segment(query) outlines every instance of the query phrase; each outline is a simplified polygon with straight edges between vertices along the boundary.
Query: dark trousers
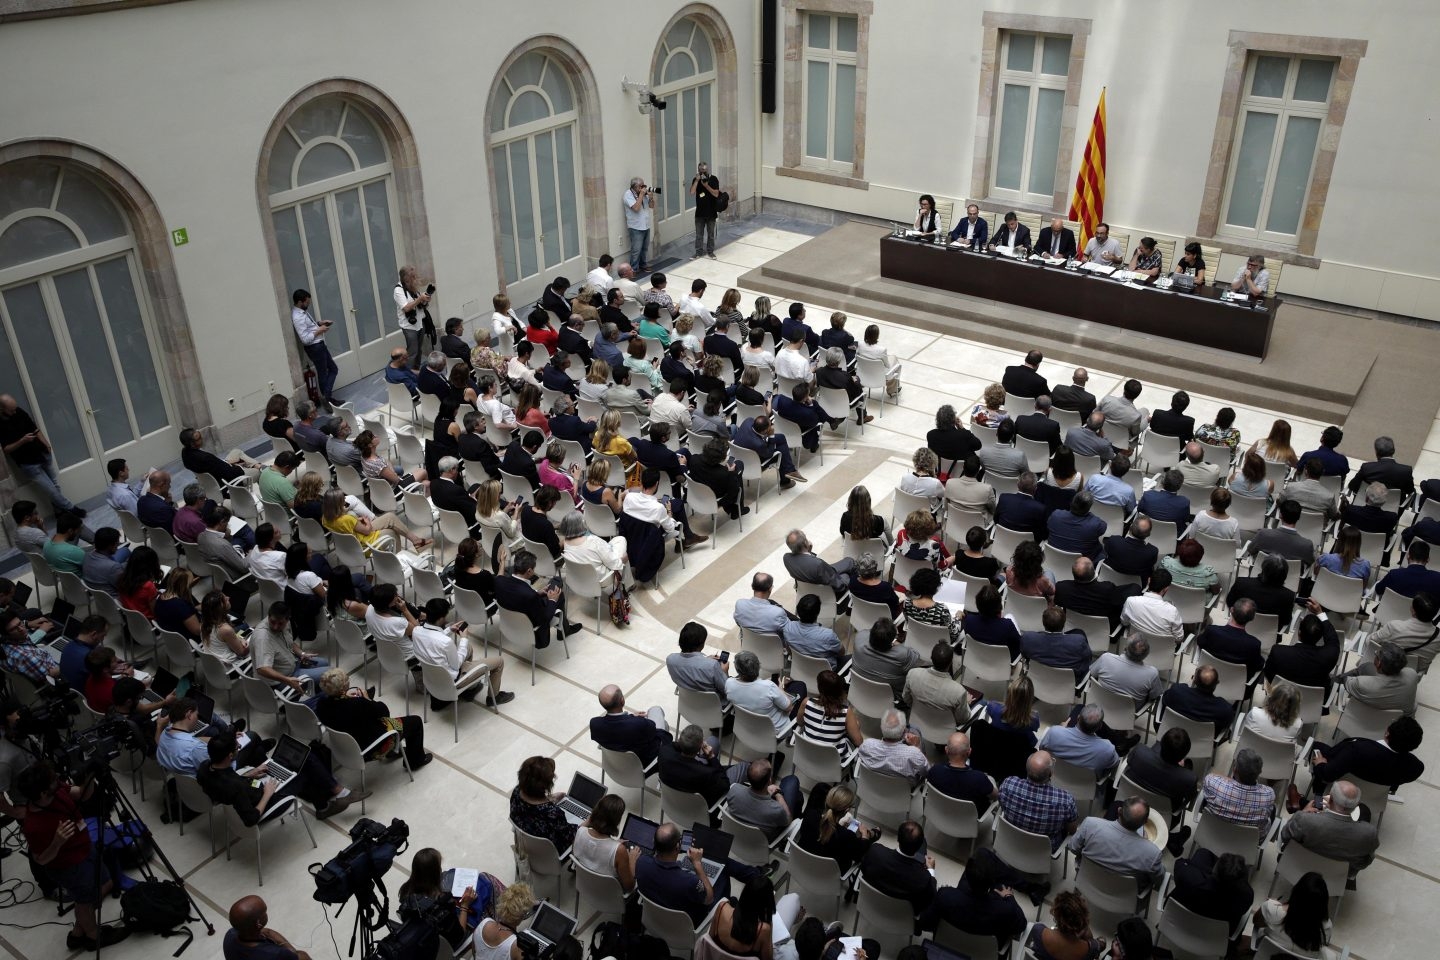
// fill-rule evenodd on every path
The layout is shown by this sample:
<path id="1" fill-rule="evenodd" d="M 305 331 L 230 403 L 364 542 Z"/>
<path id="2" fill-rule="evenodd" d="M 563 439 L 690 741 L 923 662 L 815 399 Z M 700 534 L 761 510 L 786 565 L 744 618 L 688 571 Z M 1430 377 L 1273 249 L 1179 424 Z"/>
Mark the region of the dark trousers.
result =
<path id="1" fill-rule="evenodd" d="M 276 799 L 293 795 L 312 804 L 318 810 L 324 808 L 332 799 L 337 781 L 333 776 L 327 763 L 312 753 L 307 758 L 297 775 L 276 792 Z M 267 808 L 266 818 L 278 809 L 278 805 L 272 801 Z M 237 769 L 241 766 L 238 754 L 237 756 Z"/>
<path id="2" fill-rule="evenodd" d="M 338 374 L 338 367 L 332 357 L 326 343 L 322 340 L 311 344 L 304 345 L 305 351 L 315 368 L 318 381 L 318 387 L 321 397 L 328 401 L 332 395 L 336 378 Z"/>
<path id="3" fill-rule="evenodd" d="M 779 454 L 779 470 L 782 477 L 796 471 L 796 467 L 790 451 L 787 438 L 779 433 L 771 438 L 775 452 Z"/>

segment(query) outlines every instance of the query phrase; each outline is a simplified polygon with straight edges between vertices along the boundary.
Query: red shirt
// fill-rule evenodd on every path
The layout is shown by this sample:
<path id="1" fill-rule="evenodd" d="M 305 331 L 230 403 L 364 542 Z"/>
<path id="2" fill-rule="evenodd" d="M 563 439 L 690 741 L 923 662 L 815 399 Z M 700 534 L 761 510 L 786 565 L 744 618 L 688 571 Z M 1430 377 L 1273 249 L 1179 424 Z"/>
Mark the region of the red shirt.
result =
<path id="1" fill-rule="evenodd" d="M 92 710 L 98 713 L 106 713 L 113 704 L 113 690 L 115 683 L 113 675 L 108 674 L 99 678 L 92 675 L 87 676 L 83 692 L 85 700 Z"/>
<path id="2" fill-rule="evenodd" d="M 154 613 L 154 604 L 159 592 L 154 582 L 146 581 L 135 594 L 121 595 L 120 601 L 122 607 L 142 613 L 148 618 L 153 619 Z"/>
<path id="3" fill-rule="evenodd" d="M 21 825 L 30 850 L 37 854 L 49 848 L 62 822 L 81 820 L 75 799 L 70 795 L 70 785 L 62 780 L 58 786 L 56 795 L 48 807 L 42 809 L 30 808 Z M 83 827 L 62 845 L 56 857 L 44 866 L 60 869 L 74 866 L 86 860 L 91 850 L 91 841 L 88 829 Z"/>
<path id="4" fill-rule="evenodd" d="M 556 352 L 558 341 L 558 332 L 549 327 L 541 328 L 531 326 L 526 329 L 526 339 L 532 342 L 544 345 L 552 355 Z"/>

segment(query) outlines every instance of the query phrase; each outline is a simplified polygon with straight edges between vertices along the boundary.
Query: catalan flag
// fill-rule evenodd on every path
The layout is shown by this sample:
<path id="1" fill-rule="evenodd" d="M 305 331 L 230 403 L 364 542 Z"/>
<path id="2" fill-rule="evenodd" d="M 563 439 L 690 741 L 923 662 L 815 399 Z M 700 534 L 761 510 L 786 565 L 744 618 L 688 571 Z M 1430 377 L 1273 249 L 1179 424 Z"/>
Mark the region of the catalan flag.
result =
<path id="1" fill-rule="evenodd" d="M 1103 219 L 1103 208 L 1105 185 L 1105 144 L 1106 132 L 1105 89 L 1102 88 L 1080 170 L 1077 176 L 1072 202 L 1069 211 L 1069 219 L 1080 224 L 1079 249 L 1083 250 L 1089 238 L 1094 235 L 1095 228 Z"/>

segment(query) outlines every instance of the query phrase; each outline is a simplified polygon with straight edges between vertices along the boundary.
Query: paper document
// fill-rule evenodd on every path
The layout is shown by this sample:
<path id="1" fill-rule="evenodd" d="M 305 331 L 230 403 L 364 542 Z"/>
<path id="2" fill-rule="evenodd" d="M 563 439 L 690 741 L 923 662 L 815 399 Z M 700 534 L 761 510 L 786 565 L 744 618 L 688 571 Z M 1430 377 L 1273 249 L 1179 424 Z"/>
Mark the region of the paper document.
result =
<path id="1" fill-rule="evenodd" d="M 478 883 L 479 873 L 478 869 L 468 868 L 454 868 L 454 876 L 451 888 L 452 895 L 457 898 L 461 898 L 467 888 L 474 888 Z"/>
<path id="2" fill-rule="evenodd" d="M 1089 262 L 1081 264 L 1080 269 L 1090 272 L 1105 276 L 1109 276 L 1115 272 L 1115 267 L 1098 263 Z"/>
<path id="3" fill-rule="evenodd" d="M 862 948 L 862 937 L 840 937 L 840 942 L 842 949 L 839 960 L 857 960 L 858 955 Z M 870 960 L 876 960 L 876 958 L 870 958 Z"/>
<path id="4" fill-rule="evenodd" d="M 790 932 L 781 915 L 777 913 L 772 916 L 772 944 L 782 944 L 790 939 Z"/>
<path id="5" fill-rule="evenodd" d="M 946 603 L 956 610 L 963 609 L 968 584 L 964 581 L 946 577 L 942 579 L 940 588 L 937 592 L 935 597 L 937 601 Z"/>
<path id="6" fill-rule="evenodd" d="M 912 229 L 908 229 L 904 232 L 906 237 L 921 237 L 927 234 L 923 231 Z"/>
<path id="7" fill-rule="evenodd" d="M 997 246 L 994 248 L 996 253 L 1009 257 L 1015 257 L 1015 249 L 1013 245 L 1011 246 Z"/>

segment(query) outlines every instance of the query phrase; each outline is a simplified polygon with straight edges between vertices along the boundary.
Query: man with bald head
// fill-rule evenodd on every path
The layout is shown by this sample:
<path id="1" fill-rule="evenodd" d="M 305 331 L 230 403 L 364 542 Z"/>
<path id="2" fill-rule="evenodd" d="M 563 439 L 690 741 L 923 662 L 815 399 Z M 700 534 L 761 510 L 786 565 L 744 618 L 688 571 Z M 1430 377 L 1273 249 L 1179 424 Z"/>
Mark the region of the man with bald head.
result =
<path id="1" fill-rule="evenodd" d="M 745 782 L 731 784 L 726 798 L 728 811 L 736 820 L 757 827 L 765 834 L 767 841 L 773 841 L 789 827 L 792 821 L 801 817 L 803 799 L 798 778 L 794 775 L 787 776 L 775 783 L 770 759 L 757 759 L 749 763 Z"/>
<path id="2" fill-rule="evenodd" d="M 1180 473 L 1185 484 L 1200 487 L 1213 487 L 1219 482 L 1221 475 L 1220 467 L 1205 461 L 1205 451 L 1198 442 L 1191 440 L 1183 448 L 1182 458 L 1174 468 Z"/>
<path id="3" fill-rule="evenodd" d="M 1002 813 L 1011 824 L 1031 832 L 1044 834 L 1050 838 L 1052 851 L 1057 849 L 1066 836 L 1078 826 L 1078 812 L 1074 797 L 1067 791 L 1052 784 L 1054 757 L 1046 750 L 1037 750 L 1026 759 L 1026 778 L 1007 777 L 997 793 Z"/>
<path id="4" fill-rule="evenodd" d="M 945 747 L 945 759 L 931 766 L 926 778 L 931 787 L 954 799 L 967 800 L 975 804 L 977 813 L 983 815 L 990 802 L 998 798 L 998 791 L 992 779 L 984 773 L 969 766 L 971 750 L 968 734 L 957 731 L 950 735 Z"/>
<path id="5" fill-rule="evenodd" d="M 646 768 L 657 759 L 660 744 L 670 742 L 672 737 L 667 728 L 663 709 L 654 705 L 647 711 L 626 711 L 623 691 L 617 685 L 611 684 L 601 689 L 598 699 L 605 714 L 590 720 L 591 739 L 604 749 L 635 753 Z"/>
<path id="6" fill-rule="evenodd" d="M 151 527 L 161 528 L 168 532 L 171 530 L 177 509 L 171 498 L 171 475 L 165 470 L 156 470 L 150 474 L 147 490 L 137 501 L 137 515 L 142 524 Z"/>
<path id="7" fill-rule="evenodd" d="M 1218 671 L 1212 666 L 1205 665 L 1195 669 L 1191 685 L 1175 682 L 1161 699 L 1162 708 L 1156 715 L 1157 727 L 1165 710 L 1173 709 L 1192 720 L 1212 722 L 1217 737 L 1226 731 L 1234 718 L 1235 710 L 1234 705 L 1215 694 L 1219 679 Z"/>
<path id="8" fill-rule="evenodd" d="M 1057 217 L 1052 219 L 1049 226 L 1041 229 L 1033 251 L 1049 261 L 1062 261 L 1075 258 L 1077 247 L 1074 232 L 1065 226 L 1064 218 Z"/>
<path id="9" fill-rule="evenodd" d="M 1140 586 L 1134 583 L 1122 585 L 1100 580 L 1095 576 L 1095 562 L 1086 556 L 1080 556 L 1072 564 L 1072 579 L 1063 581 L 1056 585 L 1055 603 L 1068 611 L 1085 615 L 1106 617 L 1112 630 L 1119 625 L 1120 614 L 1127 600 L 1142 593 Z"/>
<path id="10" fill-rule="evenodd" d="M 694 844 L 683 856 L 680 851 L 682 835 L 680 828 L 672 822 L 664 822 L 655 830 L 654 852 L 640 856 L 635 866 L 636 888 L 646 898 L 664 907 L 685 911 L 696 925 L 704 920 L 717 897 L 724 899 L 729 893 L 729 868 L 716 885 L 712 885 L 701 865 L 704 853 L 700 846 Z"/>
<path id="11" fill-rule="evenodd" d="M 1069 841 L 1069 850 L 1078 856 L 1090 860 L 1115 873 L 1135 878 L 1139 883 L 1139 891 L 1142 896 L 1163 881 L 1162 850 L 1138 832 L 1149 818 L 1149 805 L 1144 799 L 1130 798 L 1121 803 L 1117 820 L 1108 820 L 1101 817 L 1087 817 Z"/>
<path id="12" fill-rule="evenodd" d="M 1075 454 L 1098 457 L 1104 463 L 1109 463 L 1116 453 L 1115 449 L 1105 436 L 1105 416 L 1097 410 L 1092 410 L 1080 425 L 1069 428 L 1064 437 L 1064 445 L 1070 448 Z"/>
<path id="13" fill-rule="evenodd" d="M 1286 822 L 1280 833 L 1281 847 L 1293 841 L 1316 855 L 1335 860 L 1343 860 L 1349 863 L 1347 889 L 1354 890 L 1357 873 L 1372 863 L 1379 843 L 1377 830 L 1371 822 L 1369 809 L 1360 803 L 1360 788 L 1348 781 L 1337 781 L 1331 785 L 1328 796 L 1318 802 L 1314 799 Z M 1353 818 L 1357 807 L 1361 810 L 1359 820 Z"/>
<path id="14" fill-rule="evenodd" d="M 251 895 L 240 898 L 231 906 L 228 916 L 231 927 L 225 934 L 223 944 L 224 960 L 310 960 L 310 954 L 296 948 L 280 933 L 268 927 L 268 906 L 260 896 Z"/>
<path id="15" fill-rule="evenodd" d="M 1123 535 L 1118 532 L 1102 541 L 1107 567 L 1122 575 L 1139 577 L 1144 582 L 1148 583 L 1159 560 L 1158 548 L 1147 542 L 1153 526 L 1149 517 L 1139 516 L 1131 524 L 1129 530 Z"/>

